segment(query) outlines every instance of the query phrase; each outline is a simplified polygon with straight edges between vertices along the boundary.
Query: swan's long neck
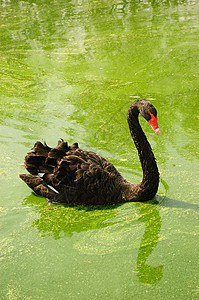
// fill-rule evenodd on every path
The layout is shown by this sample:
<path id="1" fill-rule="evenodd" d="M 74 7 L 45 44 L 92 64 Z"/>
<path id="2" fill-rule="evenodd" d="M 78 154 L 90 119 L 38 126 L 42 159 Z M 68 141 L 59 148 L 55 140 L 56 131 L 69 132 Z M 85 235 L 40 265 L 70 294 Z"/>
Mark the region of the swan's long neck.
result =
<path id="1" fill-rule="evenodd" d="M 141 127 L 138 119 L 139 111 L 139 107 L 133 103 L 130 107 L 128 111 L 127 118 L 131 135 L 138 151 L 139 158 L 142 166 L 143 172 L 143 178 L 141 184 L 137 185 L 135 198 L 140 201 L 145 201 L 153 198 L 157 191 L 159 183 L 159 175 L 158 168 L 156 163 L 155 158 L 150 145 Z"/>

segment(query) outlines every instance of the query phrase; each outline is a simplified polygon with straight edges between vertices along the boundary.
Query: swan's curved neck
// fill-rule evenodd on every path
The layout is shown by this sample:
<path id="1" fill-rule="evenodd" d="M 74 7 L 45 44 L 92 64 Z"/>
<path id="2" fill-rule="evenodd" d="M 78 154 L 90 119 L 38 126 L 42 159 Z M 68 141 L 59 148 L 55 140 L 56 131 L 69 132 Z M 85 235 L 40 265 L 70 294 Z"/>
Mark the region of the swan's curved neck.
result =
<path id="1" fill-rule="evenodd" d="M 136 147 L 138 151 L 139 158 L 142 166 L 143 172 L 143 178 L 141 184 L 137 185 L 136 198 L 140 201 L 146 201 L 153 198 L 157 191 L 159 183 L 159 175 L 158 168 L 156 163 L 155 158 L 150 145 L 141 127 L 138 119 L 139 111 L 139 106 L 133 103 L 128 110 L 127 119 L 129 126 L 130 132 Z"/>

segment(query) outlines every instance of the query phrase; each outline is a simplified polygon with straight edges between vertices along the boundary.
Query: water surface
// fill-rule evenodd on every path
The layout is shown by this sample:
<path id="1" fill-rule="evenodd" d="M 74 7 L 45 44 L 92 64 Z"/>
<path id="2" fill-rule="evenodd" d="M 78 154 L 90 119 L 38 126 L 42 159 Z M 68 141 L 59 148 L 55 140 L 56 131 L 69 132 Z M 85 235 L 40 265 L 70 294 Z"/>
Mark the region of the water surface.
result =
<path id="1" fill-rule="evenodd" d="M 0 55 L 0 81 L 1 163 L 0 174 L 1 204 L 1 255 L 0 266 L 1 278 L 0 287 L 2 299 L 190 299 L 199 299 L 198 273 L 199 145 L 199 72 L 198 40 L 199 32 L 199 3 L 193 0 L 175 1 L 124 1 L 120 0 L 72 1 L 56 1 L 2 1 L 0 9 Z M 45 199 L 35 196 L 25 184 L 17 178 L 23 170 L 22 163 L 25 155 L 37 140 L 44 140 L 53 147 L 61 136 L 70 143 L 77 141 L 82 148 L 95 151 L 110 160 L 127 179 L 136 182 L 141 181 L 142 173 L 136 150 L 129 135 L 125 114 L 132 101 L 143 98 L 150 101 L 157 107 L 161 136 L 156 136 L 144 120 L 140 120 L 154 151 L 160 171 L 161 181 L 156 198 L 148 203 L 131 203 L 110 207 L 66 207 L 47 203 Z"/>

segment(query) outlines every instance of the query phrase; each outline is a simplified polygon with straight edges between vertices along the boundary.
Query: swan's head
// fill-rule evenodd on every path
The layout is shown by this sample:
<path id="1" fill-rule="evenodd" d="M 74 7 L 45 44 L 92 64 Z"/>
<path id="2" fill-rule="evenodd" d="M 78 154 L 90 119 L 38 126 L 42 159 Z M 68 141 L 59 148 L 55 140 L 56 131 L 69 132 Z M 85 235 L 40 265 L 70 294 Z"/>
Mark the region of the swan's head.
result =
<path id="1" fill-rule="evenodd" d="M 156 134 L 160 134 L 160 130 L 158 126 L 157 117 L 157 111 L 153 105 L 149 102 L 145 100 L 141 100 L 139 104 L 139 109 L 140 113 L 149 123 L 155 132 Z"/>

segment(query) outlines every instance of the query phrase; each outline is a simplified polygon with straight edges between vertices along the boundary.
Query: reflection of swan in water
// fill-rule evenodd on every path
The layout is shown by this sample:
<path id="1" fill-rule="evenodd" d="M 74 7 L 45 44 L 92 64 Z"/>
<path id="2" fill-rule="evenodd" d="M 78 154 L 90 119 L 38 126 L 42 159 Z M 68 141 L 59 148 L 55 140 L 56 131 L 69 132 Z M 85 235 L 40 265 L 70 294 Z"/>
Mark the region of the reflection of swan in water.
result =
<path id="1" fill-rule="evenodd" d="M 140 282 L 148 284 L 155 284 L 162 279 L 163 272 L 163 265 L 156 266 L 158 267 L 151 266 L 146 263 L 147 259 L 151 254 L 154 249 L 157 245 L 159 238 L 161 226 L 161 220 L 158 209 L 160 207 L 167 207 L 183 209 L 190 209 L 198 211 L 199 205 L 192 204 L 168 198 L 164 196 L 156 196 L 156 202 L 151 201 L 147 205 L 143 205 L 143 203 L 135 203 L 136 207 L 139 211 L 138 216 L 139 214 L 139 221 L 143 222 L 145 226 L 145 231 L 143 235 L 138 253 L 137 260 L 137 275 Z M 166 191 L 170 188 L 165 184 L 167 183 L 162 180 L 164 186 Z"/>
<path id="2" fill-rule="evenodd" d="M 65 236 L 72 237 L 74 233 L 84 232 L 81 238 L 83 244 L 87 243 L 87 247 L 83 249 L 81 244 L 78 249 L 82 251 L 84 250 L 96 255 L 100 253 L 99 246 L 103 247 L 102 252 L 105 254 L 111 251 L 118 251 L 118 245 L 121 249 L 121 238 L 124 242 L 124 251 L 129 247 L 134 249 L 139 248 L 136 261 L 137 265 L 136 270 L 140 282 L 148 284 L 156 284 L 161 278 L 163 274 L 163 265 L 151 266 L 147 264 L 147 260 L 150 256 L 158 243 L 161 226 L 161 219 L 158 211 L 160 207 L 169 207 L 198 210 L 199 206 L 197 205 L 171 199 L 161 196 L 156 196 L 156 201 L 151 201 L 147 203 L 130 203 L 116 206 L 104 207 L 69 207 L 61 205 L 49 205 L 40 198 L 32 194 L 24 200 L 24 205 L 32 205 L 36 211 L 40 214 L 40 217 L 34 221 L 32 225 L 37 229 L 41 236 L 51 236 L 55 239 L 59 239 Z M 139 236 L 139 222 L 144 223 L 145 229 L 140 245 L 138 244 Z M 116 244 L 106 244 L 110 237 L 117 238 Z M 120 235 L 121 223 L 125 226 L 121 227 L 123 231 Z M 168 189 L 162 181 L 166 191 Z M 123 236 L 126 229 L 126 237 Z M 100 246 L 97 241 L 101 242 Z M 113 231 L 115 227 L 117 230 Z"/>
<path id="3" fill-rule="evenodd" d="M 40 217 L 33 222 L 33 226 L 40 232 L 41 236 L 53 236 L 54 240 L 67 236 L 71 237 L 75 233 L 86 232 L 81 238 L 75 246 L 79 251 L 86 251 L 86 254 L 104 254 L 112 252 L 117 252 L 119 246 L 120 250 L 126 251 L 127 243 L 130 248 L 135 247 L 137 243 L 132 237 L 132 242 L 129 243 L 129 236 L 133 232 L 136 236 L 139 233 L 133 229 L 139 228 L 138 223 L 140 221 L 145 224 L 145 229 L 139 249 L 137 257 L 137 275 L 140 282 L 150 284 L 155 284 L 162 278 L 163 266 L 161 265 L 156 267 L 150 266 L 146 264 L 147 259 L 151 254 L 153 250 L 157 245 L 161 226 L 161 221 L 158 209 L 158 202 L 151 201 L 147 203 L 128 203 L 126 208 L 121 205 L 105 207 L 66 207 L 62 205 L 49 205 L 44 202 L 42 198 L 31 195 L 23 201 L 25 205 L 34 205 L 35 210 L 40 213 Z M 120 235 L 120 223 L 124 224 Z M 124 249 L 122 250 L 121 243 L 121 238 L 123 241 Z M 127 217 L 123 218 L 127 212 Z M 131 229 L 129 231 L 129 225 Z"/>
<path id="4" fill-rule="evenodd" d="M 145 230 L 140 246 L 138 253 L 137 260 L 137 275 L 140 282 L 150 284 L 154 284 L 158 282 L 162 277 L 163 267 L 164 266 L 160 265 L 156 267 L 147 265 L 146 263 L 147 259 L 151 254 L 153 250 L 157 245 L 159 238 L 160 231 L 161 225 L 161 219 L 157 208 L 157 204 L 142 205 L 139 203 L 137 203 L 136 206 L 139 211 L 139 221 L 143 222 L 145 226 Z"/>
<path id="5" fill-rule="evenodd" d="M 39 218 L 34 220 L 32 224 L 44 238 L 46 236 L 51 236 L 55 239 L 59 239 L 65 236 L 71 237 L 74 233 L 78 233 L 83 231 L 87 231 L 104 228 L 110 226 L 110 223 L 106 223 L 105 221 L 116 216 L 118 212 L 117 209 L 118 205 L 107 207 L 109 206 L 96 206 L 98 207 L 91 206 L 87 207 L 83 206 L 65 206 L 62 204 L 52 204 L 50 205 L 43 201 L 43 198 L 38 197 L 32 194 L 25 198 L 22 204 L 27 205 L 32 205 L 39 214 Z"/>

